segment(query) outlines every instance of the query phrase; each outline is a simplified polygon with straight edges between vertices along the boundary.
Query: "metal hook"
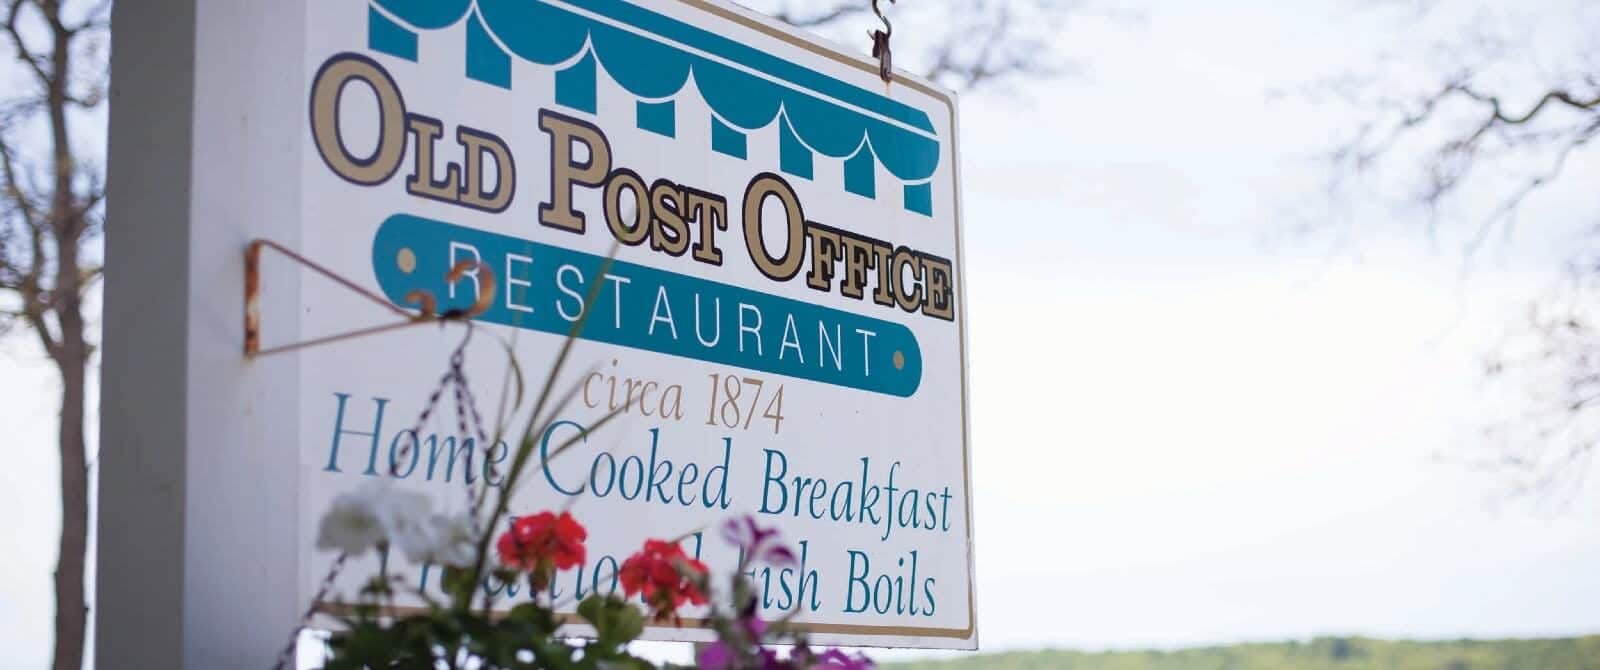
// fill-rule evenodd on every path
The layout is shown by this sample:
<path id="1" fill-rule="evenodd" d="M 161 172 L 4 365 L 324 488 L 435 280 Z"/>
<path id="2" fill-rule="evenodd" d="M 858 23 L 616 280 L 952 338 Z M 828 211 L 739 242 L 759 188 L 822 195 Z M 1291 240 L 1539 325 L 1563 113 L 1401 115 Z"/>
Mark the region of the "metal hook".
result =
<path id="1" fill-rule="evenodd" d="M 871 0 L 871 7 L 873 12 L 883 24 L 885 29 L 881 31 L 869 31 L 869 37 L 873 42 L 872 55 L 879 59 L 879 76 L 887 84 L 892 81 L 892 58 L 890 48 L 890 40 L 893 30 L 891 23 L 880 9 L 878 0 Z M 896 0 L 888 0 L 892 5 Z"/>
<path id="2" fill-rule="evenodd" d="M 871 5 L 873 13 L 878 17 L 885 27 L 885 35 L 892 35 L 892 25 L 883 13 L 880 8 L 877 0 L 871 0 Z M 892 5 L 896 0 L 889 0 Z"/>
<path id="3" fill-rule="evenodd" d="M 479 286 L 474 304 L 464 309 L 452 309 L 438 317 L 444 319 L 469 319 L 485 313 L 492 305 L 496 290 L 496 284 L 493 272 L 488 266 L 480 261 L 461 260 L 457 262 L 446 276 L 447 285 L 459 282 L 470 271 L 475 271 L 476 282 Z"/>
<path id="4" fill-rule="evenodd" d="M 484 313 L 491 307 L 496 290 L 496 283 L 493 271 L 485 264 L 479 261 L 463 260 L 456 263 L 446 275 L 446 285 L 458 282 L 470 272 L 474 273 L 479 287 L 474 304 L 466 308 L 454 308 L 442 313 L 437 312 L 437 300 L 431 292 L 421 289 L 413 289 L 404 296 L 404 302 L 417 305 L 418 312 L 413 318 L 417 320 L 461 320 L 470 319 Z"/>

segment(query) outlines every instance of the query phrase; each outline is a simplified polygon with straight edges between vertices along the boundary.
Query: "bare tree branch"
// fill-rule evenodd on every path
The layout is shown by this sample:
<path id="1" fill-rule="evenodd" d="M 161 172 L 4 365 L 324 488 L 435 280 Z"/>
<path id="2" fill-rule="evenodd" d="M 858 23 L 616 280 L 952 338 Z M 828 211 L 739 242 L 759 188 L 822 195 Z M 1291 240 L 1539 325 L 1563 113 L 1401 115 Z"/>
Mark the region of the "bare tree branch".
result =
<path id="1" fill-rule="evenodd" d="M 87 616 L 84 580 L 88 532 L 88 465 L 85 435 L 86 375 L 94 343 L 90 342 L 83 293 L 101 276 L 98 264 L 84 262 L 83 256 L 100 229 L 103 177 L 76 154 L 70 108 L 93 109 L 103 103 L 106 66 L 101 49 L 109 1 L 100 0 L 84 14 L 83 22 L 68 26 L 63 20 L 63 6 L 74 0 L 2 0 L 5 37 L 0 44 L 9 47 L 33 80 L 33 89 L 2 92 L 0 103 L 0 290 L 18 298 L 0 314 L 0 332 L 22 323 L 32 330 L 61 376 L 61 401 L 57 427 L 60 483 L 61 526 L 53 584 L 56 599 L 54 665 L 57 670 L 80 670 L 82 663 Z M 86 62 L 87 73 L 73 70 L 74 62 Z M 90 82 L 87 87 L 73 84 L 80 78 Z"/>
<path id="2" fill-rule="evenodd" d="M 1383 164 L 1416 159 L 1394 155 L 1404 142 L 1421 140 L 1442 134 L 1444 138 L 1421 152 L 1418 170 L 1425 178 L 1416 200 L 1429 212 L 1428 229 L 1431 238 L 1437 232 L 1443 204 L 1461 191 L 1477 171 L 1498 165 L 1496 159 L 1511 152 L 1548 153 L 1552 165 L 1541 172 L 1520 179 L 1520 184 L 1475 230 L 1463 248 L 1469 256 L 1480 248 L 1491 230 L 1514 219 L 1515 212 L 1533 193 L 1558 179 L 1570 154 L 1586 146 L 1600 129 L 1600 90 L 1582 96 L 1560 88 L 1544 92 L 1522 112 L 1510 112 L 1501 96 L 1487 93 L 1470 83 L 1474 73 L 1468 71 L 1457 74 L 1435 91 L 1410 102 L 1379 100 L 1375 106 L 1375 116 L 1360 127 L 1350 139 L 1327 154 L 1330 167 L 1336 178 L 1367 172 Z M 1452 120 L 1461 103 L 1480 109 L 1474 121 L 1454 126 Z M 1578 124 L 1550 125 L 1557 108 L 1584 117 Z"/>
<path id="3" fill-rule="evenodd" d="M 66 28 L 67 32 L 74 34 L 89 31 L 110 29 L 110 13 L 112 5 L 112 0 L 100 0 L 99 4 L 89 10 L 83 19 L 78 23 Z"/>
<path id="4" fill-rule="evenodd" d="M 44 59 L 36 55 L 29 49 L 20 32 L 18 25 L 21 11 L 24 5 L 33 3 L 26 0 L 12 0 L 7 12 L 4 28 L 11 39 L 18 60 L 28 66 L 38 80 L 45 81 L 50 78 L 41 64 Z"/>
<path id="5" fill-rule="evenodd" d="M 1534 197 L 1560 183 L 1577 163 L 1599 158 L 1591 149 L 1600 130 L 1600 63 L 1588 62 L 1586 46 L 1577 45 L 1571 71 L 1533 73 L 1516 40 L 1535 41 L 1514 31 L 1496 37 L 1498 25 L 1476 24 L 1454 42 L 1428 50 L 1428 69 L 1437 67 L 1430 59 L 1442 54 L 1454 62 L 1424 89 L 1405 77 L 1345 76 L 1328 87 L 1338 99 L 1364 110 L 1365 120 L 1327 154 L 1330 201 L 1399 203 L 1398 212 L 1420 210 L 1427 236 L 1459 235 L 1463 257 L 1469 264 L 1498 234 L 1507 235 L 1526 217 Z M 1600 442 L 1600 293 L 1600 249 L 1578 249 L 1555 289 L 1531 302 L 1527 314 L 1493 350 L 1482 373 L 1509 397 L 1504 416 L 1483 417 L 1486 457 L 1471 459 L 1471 464 L 1502 475 L 1514 494 L 1558 498 L 1576 491 Z M 1386 63 L 1386 67 L 1409 74 L 1408 63 Z M 1600 247 L 1599 227 L 1586 243 Z M 1386 86 L 1412 91 L 1401 95 L 1384 92 Z M 1537 76 L 1545 79 L 1540 87 L 1524 87 Z M 1540 231 L 1549 234 L 1551 221 L 1541 220 Z"/>
<path id="6" fill-rule="evenodd" d="M 1560 178 L 1572 154 L 1589 143 L 1600 131 L 1600 116 L 1564 143 L 1554 145 L 1555 156 L 1546 170 L 1530 177 L 1498 206 L 1490 214 L 1478 228 L 1477 232 L 1468 242 L 1467 251 L 1469 255 L 1477 252 L 1489 237 L 1490 232 L 1499 224 L 1512 220 L 1530 195 Z"/>
<path id="7" fill-rule="evenodd" d="M 1499 97 L 1478 92 L 1464 85 L 1456 85 L 1446 89 L 1445 94 L 1455 92 L 1491 106 L 1492 112 L 1490 119 L 1486 121 L 1480 129 L 1492 127 L 1495 123 L 1516 124 L 1523 124 L 1533 120 L 1550 102 L 1559 102 L 1580 110 L 1588 110 L 1600 105 L 1600 97 L 1584 100 L 1575 99 L 1569 92 L 1559 90 L 1547 92 L 1524 114 L 1517 116 L 1506 115 Z"/>
<path id="8" fill-rule="evenodd" d="M 1016 77 L 1050 77 L 1067 71 L 1061 54 L 1056 48 L 1061 23 L 1069 16 L 1091 13 L 1088 0 L 947 0 L 940 2 L 886 4 L 880 5 L 894 25 L 892 44 L 896 66 L 905 65 L 920 71 L 929 79 L 960 89 L 972 89 Z M 775 17 L 797 27 L 816 30 L 853 42 L 860 27 L 878 28 L 868 0 L 838 0 L 814 10 L 797 9 L 798 2 L 784 1 L 765 8 Z"/>
<path id="9" fill-rule="evenodd" d="M 22 188 L 18 178 L 18 168 L 9 139 L 5 137 L 4 129 L 0 126 L 0 176 L 3 180 L 4 195 L 15 208 L 26 226 L 31 229 L 38 229 L 42 227 L 42 217 L 32 199 Z"/>
<path id="10" fill-rule="evenodd" d="M 774 13 L 774 17 L 793 26 L 803 28 L 814 28 L 828 26 L 846 18 L 865 13 L 870 9 L 869 3 L 859 0 L 843 0 L 819 12 L 802 15 L 797 14 L 792 8 L 786 5 Z"/>

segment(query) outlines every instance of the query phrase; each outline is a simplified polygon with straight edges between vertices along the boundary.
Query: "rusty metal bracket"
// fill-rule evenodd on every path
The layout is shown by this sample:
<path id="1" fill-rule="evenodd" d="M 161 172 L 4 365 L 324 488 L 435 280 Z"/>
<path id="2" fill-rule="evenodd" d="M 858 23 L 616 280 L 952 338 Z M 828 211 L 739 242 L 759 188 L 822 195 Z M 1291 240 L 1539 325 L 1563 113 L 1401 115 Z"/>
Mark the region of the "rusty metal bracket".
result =
<path id="1" fill-rule="evenodd" d="M 438 314 L 436 299 L 429 291 L 413 290 L 405 296 L 406 302 L 418 305 L 415 313 L 398 307 L 383 297 L 362 287 L 351 280 L 273 241 L 259 238 L 250 242 L 245 253 L 244 354 L 249 357 L 292 351 L 380 333 L 425 323 L 465 322 L 485 312 L 492 304 L 496 288 L 493 271 L 481 262 L 466 260 L 456 263 L 446 275 L 446 283 L 456 283 L 476 267 L 479 287 L 476 300 L 470 307 L 453 309 Z M 402 320 L 263 349 L 259 346 L 262 321 L 259 299 L 261 289 L 260 266 L 262 248 L 269 248 L 353 292 L 396 314 Z"/>
<path id="2" fill-rule="evenodd" d="M 873 12 L 884 25 L 884 30 L 869 31 L 868 35 L 872 42 L 872 56 L 879 60 L 879 75 L 886 85 L 892 83 L 892 56 L 890 48 L 890 41 L 893 31 L 892 25 L 879 7 L 879 0 L 871 0 L 871 7 Z M 892 5 L 896 0 L 888 0 Z"/>

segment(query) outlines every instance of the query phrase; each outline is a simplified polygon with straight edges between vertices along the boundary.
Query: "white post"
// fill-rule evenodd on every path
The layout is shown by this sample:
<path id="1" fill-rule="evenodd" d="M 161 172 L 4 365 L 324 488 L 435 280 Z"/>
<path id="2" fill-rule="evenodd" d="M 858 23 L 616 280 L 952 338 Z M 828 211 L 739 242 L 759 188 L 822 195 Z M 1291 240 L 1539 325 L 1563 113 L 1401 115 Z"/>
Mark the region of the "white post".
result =
<path id="1" fill-rule="evenodd" d="M 305 127 L 304 5 L 280 0 L 142 0 L 115 5 L 108 180 L 107 270 L 99 451 L 98 554 L 94 599 L 95 659 L 104 668 L 268 668 L 298 615 L 296 426 L 296 403 L 270 400 L 293 393 L 298 373 L 293 355 L 248 362 L 242 352 L 242 257 L 248 239 L 265 235 L 293 247 L 298 243 L 299 152 Z M 267 271 L 262 299 L 269 334 L 295 335 L 298 283 L 290 271 Z"/>

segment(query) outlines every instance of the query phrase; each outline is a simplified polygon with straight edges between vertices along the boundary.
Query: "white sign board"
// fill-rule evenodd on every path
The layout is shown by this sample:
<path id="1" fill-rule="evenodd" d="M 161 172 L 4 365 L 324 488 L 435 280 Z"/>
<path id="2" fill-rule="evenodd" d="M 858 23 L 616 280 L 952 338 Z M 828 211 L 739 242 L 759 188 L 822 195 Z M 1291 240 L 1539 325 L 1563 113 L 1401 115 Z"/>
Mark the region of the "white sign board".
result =
<path id="1" fill-rule="evenodd" d="M 432 293 L 441 311 L 473 305 L 483 288 L 476 273 L 447 283 L 445 273 L 462 259 L 484 263 L 498 285 L 478 325 L 510 342 L 535 387 L 595 288 L 598 296 L 558 389 L 579 389 L 539 444 L 541 451 L 580 434 L 614 408 L 628 410 L 518 487 L 512 514 L 569 507 L 590 532 L 587 564 L 558 576 L 551 588 L 556 602 L 616 588 L 616 566 L 648 537 L 670 538 L 704 528 L 683 546 L 722 574 L 739 558 L 714 532 L 720 521 L 746 513 L 780 529 L 799 557 L 798 567 L 753 573 L 768 618 L 790 614 L 823 643 L 954 648 L 976 647 L 955 103 L 951 94 L 907 77 L 885 86 L 873 64 L 729 4 L 689 0 L 320 0 L 307 3 L 301 173 L 300 252 L 402 307 L 414 289 Z M 465 483 L 504 476 L 511 448 L 461 431 L 449 392 L 431 418 L 412 433 L 463 329 L 414 328 L 298 351 L 301 597 L 309 599 L 332 556 L 312 549 L 318 519 L 334 496 L 381 476 L 459 508 Z M 372 326 L 394 316 L 312 273 L 300 273 L 298 333 L 273 332 L 273 314 L 264 314 L 266 346 Z M 465 370 L 491 435 L 503 389 L 506 355 L 492 337 L 479 333 L 465 351 Z M 647 638 L 706 640 L 691 608 L 682 627 L 651 627 Z M 437 569 L 400 566 L 417 587 L 440 590 Z M 495 583 L 506 607 L 531 596 Z M 340 585 L 351 594 L 365 570 L 358 565 Z M 616 263 L 602 272 L 605 255 L 620 242 Z"/>

